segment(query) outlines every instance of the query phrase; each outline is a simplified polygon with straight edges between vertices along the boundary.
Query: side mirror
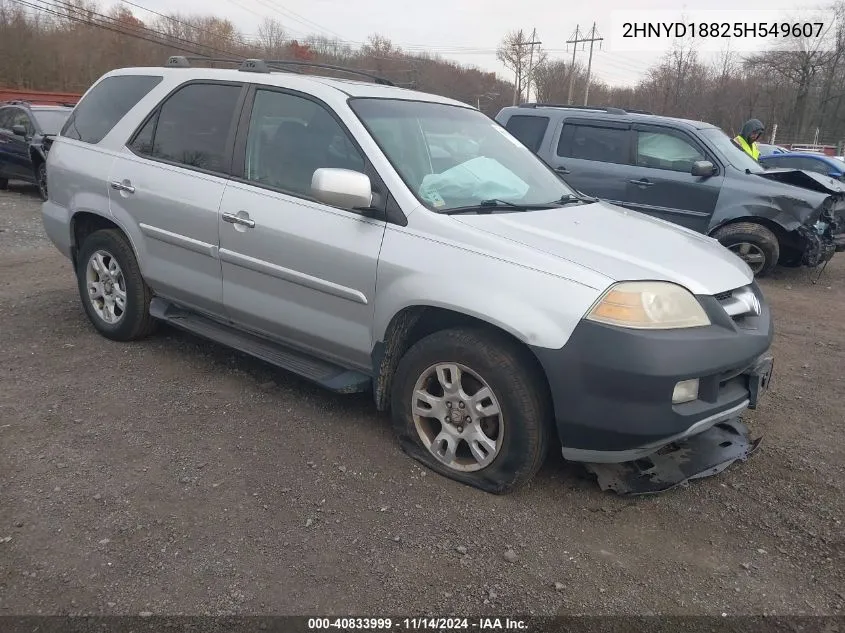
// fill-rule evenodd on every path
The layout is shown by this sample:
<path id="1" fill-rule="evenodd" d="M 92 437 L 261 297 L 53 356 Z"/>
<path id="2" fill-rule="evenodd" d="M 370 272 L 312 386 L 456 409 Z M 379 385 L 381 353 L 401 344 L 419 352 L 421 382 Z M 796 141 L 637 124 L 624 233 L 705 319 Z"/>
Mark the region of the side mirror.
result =
<path id="1" fill-rule="evenodd" d="M 707 161 L 696 161 L 693 165 L 691 171 L 691 175 L 698 177 L 707 177 L 712 176 L 715 172 L 715 166 L 711 162 Z"/>
<path id="2" fill-rule="evenodd" d="M 366 209 L 371 207 L 373 200 L 372 186 L 368 176 L 360 172 L 345 169 L 331 168 L 318 168 L 312 176 L 311 191 L 313 196 L 319 201 L 329 205 L 347 209 Z"/>
<path id="3" fill-rule="evenodd" d="M 26 128 L 22 125 L 15 125 L 12 129 L 13 134 L 17 136 L 23 137 L 27 137 Z"/>

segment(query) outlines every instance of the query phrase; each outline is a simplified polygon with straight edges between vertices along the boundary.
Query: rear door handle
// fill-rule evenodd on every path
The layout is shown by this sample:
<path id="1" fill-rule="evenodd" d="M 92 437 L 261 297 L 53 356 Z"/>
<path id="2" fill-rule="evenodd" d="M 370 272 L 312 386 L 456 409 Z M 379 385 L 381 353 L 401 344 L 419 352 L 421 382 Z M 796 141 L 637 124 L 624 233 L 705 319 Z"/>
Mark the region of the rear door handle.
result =
<path id="1" fill-rule="evenodd" d="M 651 186 L 656 183 L 654 183 L 645 179 L 642 179 L 638 180 L 629 180 L 629 183 L 634 184 L 640 186 Z"/>
<path id="2" fill-rule="evenodd" d="M 555 168 L 555 171 L 562 174 L 570 174 L 571 172 L 566 168 L 562 166 L 560 166 Z"/>
<path id="3" fill-rule="evenodd" d="M 135 193 L 135 188 L 129 184 L 125 184 L 119 181 L 111 181 L 110 184 L 111 188 L 119 191 L 123 191 L 129 193 Z"/>
<path id="4" fill-rule="evenodd" d="M 227 222 L 234 224 L 242 225 L 251 228 L 255 228 L 255 222 L 249 218 L 247 212 L 240 211 L 241 215 L 225 212 L 222 215 L 222 219 Z"/>

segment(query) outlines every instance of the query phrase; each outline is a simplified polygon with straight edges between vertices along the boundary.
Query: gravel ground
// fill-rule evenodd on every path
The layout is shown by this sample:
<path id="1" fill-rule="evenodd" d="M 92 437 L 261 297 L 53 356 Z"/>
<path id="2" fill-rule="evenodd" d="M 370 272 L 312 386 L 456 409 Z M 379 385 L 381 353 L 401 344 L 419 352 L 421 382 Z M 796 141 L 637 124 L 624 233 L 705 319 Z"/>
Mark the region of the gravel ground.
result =
<path id="1" fill-rule="evenodd" d="M 719 475 L 656 497 L 631 499 L 604 492 L 579 469 L 554 455 L 529 488 L 504 498 L 485 494 L 428 473 L 398 450 L 385 416 L 376 413 L 368 396 L 336 396 L 249 358 L 167 328 L 140 344 L 115 344 L 96 334 L 82 313 L 71 268 L 43 235 L 35 189 L 15 187 L 0 199 L 0 615 L 41 614 L 384 614 L 842 614 L 845 606 L 843 515 L 845 483 L 843 372 L 845 365 L 845 256 L 838 256 L 815 286 L 803 270 L 784 270 L 762 284 L 776 311 L 775 378 L 766 400 L 745 422 L 765 439 L 757 455 Z"/>

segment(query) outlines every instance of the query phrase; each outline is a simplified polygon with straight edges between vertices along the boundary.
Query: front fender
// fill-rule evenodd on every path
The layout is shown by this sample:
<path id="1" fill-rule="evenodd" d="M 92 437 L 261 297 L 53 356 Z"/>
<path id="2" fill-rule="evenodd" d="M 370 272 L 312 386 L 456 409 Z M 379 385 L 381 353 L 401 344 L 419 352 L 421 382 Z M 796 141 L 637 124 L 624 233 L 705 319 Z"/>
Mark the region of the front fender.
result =
<path id="1" fill-rule="evenodd" d="M 373 340 L 383 343 L 387 329 L 395 315 L 412 306 L 437 307 L 473 317 L 503 330 L 530 346 L 558 349 L 565 345 L 575 327 L 604 289 L 597 289 L 551 274 L 522 266 L 476 252 L 456 250 L 441 242 L 426 241 L 424 257 L 414 256 L 420 251 L 416 236 L 389 231 L 379 260 L 377 297 L 375 308 Z"/>

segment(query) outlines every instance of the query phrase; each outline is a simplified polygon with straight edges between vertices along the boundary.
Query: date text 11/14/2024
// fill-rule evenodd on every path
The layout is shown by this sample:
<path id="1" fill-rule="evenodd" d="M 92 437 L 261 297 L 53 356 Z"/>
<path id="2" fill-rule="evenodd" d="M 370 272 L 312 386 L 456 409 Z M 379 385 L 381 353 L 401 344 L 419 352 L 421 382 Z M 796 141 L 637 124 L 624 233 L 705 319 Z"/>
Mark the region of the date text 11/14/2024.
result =
<path id="1" fill-rule="evenodd" d="M 427 617 L 395 618 L 308 618 L 308 630 L 336 630 L 345 631 L 374 630 L 378 631 L 399 630 L 447 631 L 456 630 L 502 630 L 527 631 L 528 624 L 522 619 L 488 617 L 474 618 L 449 618 Z"/>

